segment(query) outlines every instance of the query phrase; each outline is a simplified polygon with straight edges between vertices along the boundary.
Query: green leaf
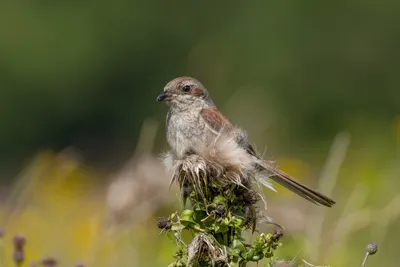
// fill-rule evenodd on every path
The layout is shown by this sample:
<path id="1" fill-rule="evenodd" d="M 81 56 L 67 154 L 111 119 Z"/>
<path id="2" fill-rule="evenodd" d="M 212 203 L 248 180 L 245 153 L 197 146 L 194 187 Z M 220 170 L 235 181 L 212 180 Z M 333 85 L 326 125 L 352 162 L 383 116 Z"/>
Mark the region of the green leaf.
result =
<path id="1" fill-rule="evenodd" d="M 186 226 L 179 223 L 173 223 L 171 227 L 171 230 L 174 231 L 179 231 L 184 229 L 185 227 Z"/>
<path id="2" fill-rule="evenodd" d="M 264 256 L 264 254 L 262 253 L 258 253 L 252 257 L 252 261 L 257 261 L 261 260 Z"/>
<path id="3" fill-rule="evenodd" d="M 214 219 L 214 215 L 215 217 L 214 213 L 209 213 L 211 214 L 206 217 L 202 219 L 201 218 L 201 222 L 205 223 L 212 222 Z"/>
<path id="4" fill-rule="evenodd" d="M 246 253 L 244 258 L 249 261 L 251 261 L 256 254 L 254 249 L 251 249 L 246 252 L 248 253 Z"/>
<path id="5" fill-rule="evenodd" d="M 203 210 L 196 209 L 194 213 L 193 218 L 197 223 L 200 223 L 204 221 L 202 220 L 204 220 L 212 215 L 213 214 L 211 214 L 207 216 L 207 213 Z"/>
<path id="6" fill-rule="evenodd" d="M 237 227 L 239 228 L 242 224 L 243 222 L 244 221 L 238 218 L 234 217 L 232 219 L 232 226 Z"/>
<path id="7" fill-rule="evenodd" d="M 215 228 L 215 232 L 218 233 L 225 233 L 230 229 L 225 225 L 216 225 Z"/>
<path id="8" fill-rule="evenodd" d="M 227 218 L 223 218 L 221 222 L 221 225 L 228 226 L 230 225 L 230 220 Z"/>
<path id="9" fill-rule="evenodd" d="M 226 198 L 220 195 L 219 195 L 215 197 L 214 196 L 213 203 L 216 204 L 225 204 L 226 202 Z"/>
<path id="10" fill-rule="evenodd" d="M 193 218 L 194 212 L 193 210 L 184 210 L 181 215 L 180 217 L 180 221 L 183 222 L 187 222 L 196 223 Z"/>
<path id="11" fill-rule="evenodd" d="M 237 253 L 238 255 L 242 255 L 241 254 L 246 252 L 246 249 L 244 245 L 240 240 L 236 239 L 234 239 L 232 243 L 232 247 L 236 254 Z"/>

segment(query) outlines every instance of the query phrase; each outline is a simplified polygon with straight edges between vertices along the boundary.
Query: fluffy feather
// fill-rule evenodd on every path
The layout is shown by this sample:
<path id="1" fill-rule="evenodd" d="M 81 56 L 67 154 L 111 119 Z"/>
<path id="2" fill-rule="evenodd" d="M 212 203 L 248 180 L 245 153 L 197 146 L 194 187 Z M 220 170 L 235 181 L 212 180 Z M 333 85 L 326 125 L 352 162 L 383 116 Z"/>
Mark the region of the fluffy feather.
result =
<path id="1" fill-rule="evenodd" d="M 253 178 L 261 184 L 270 189 L 276 191 L 270 182 L 268 177 L 255 170 L 254 158 L 247 153 L 233 138 L 220 135 L 208 146 L 197 146 L 196 153 L 188 155 L 182 159 L 178 159 L 171 151 L 163 155 L 163 161 L 167 171 L 171 177 L 171 183 L 177 180 L 182 186 L 185 180 L 189 180 L 196 188 L 201 193 L 205 186 L 209 183 L 209 179 L 218 179 L 219 182 L 226 184 L 231 183 L 246 187 L 250 185 L 255 180 Z M 265 204 L 265 201 L 260 191 L 260 195 Z"/>

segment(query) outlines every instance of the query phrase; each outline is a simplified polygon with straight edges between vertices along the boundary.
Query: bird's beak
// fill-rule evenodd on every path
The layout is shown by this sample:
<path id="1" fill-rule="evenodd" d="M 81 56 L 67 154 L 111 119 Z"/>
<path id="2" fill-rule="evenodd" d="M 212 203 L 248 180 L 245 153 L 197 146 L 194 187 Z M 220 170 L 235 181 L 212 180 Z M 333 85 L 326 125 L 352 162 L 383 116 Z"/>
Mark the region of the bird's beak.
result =
<path id="1" fill-rule="evenodd" d="M 159 101 L 168 101 L 170 98 L 170 94 L 166 92 L 164 92 L 159 95 L 158 96 L 156 100 Z"/>

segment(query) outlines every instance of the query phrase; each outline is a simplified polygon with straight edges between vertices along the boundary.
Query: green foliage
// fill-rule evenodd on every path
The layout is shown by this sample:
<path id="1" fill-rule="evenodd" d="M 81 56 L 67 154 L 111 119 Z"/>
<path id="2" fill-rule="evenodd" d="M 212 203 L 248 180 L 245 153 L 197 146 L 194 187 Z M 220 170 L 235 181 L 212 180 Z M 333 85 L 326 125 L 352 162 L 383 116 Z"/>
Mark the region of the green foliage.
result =
<path id="1" fill-rule="evenodd" d="M 256 221 L 256 208 L 254 201 L 250 202 L 245 202 L 249 195 L 253 196 L 257 194 L 250 188 L 246 188 L 242 185 L 217 182 L 219 179 L 213 179 L 208 179 L 209 183 L 200 190 L 192 190 L 188 197 L 191 207 L 180 212 L 176 212 L 170 215 L 168 219 L 163 218 L 159 218 L 159 227 L 173 234 L 177 243 L 177 251 L 174 256 L 175 260 L 169 267 L 194 266 L 204 267 L 209 266 L 237 266 L 244 267 L 249 262 L 258 262 L 265 258 L 269 259 L 274 256 L 274 252 L 280 244 L 279 239 L 282 235 L 280 231 L 273 234 L 259 234 L 251 244 L 247 244 L 243 237 L 244 231 L 253 229 L 254 232 Z M 181 235 L 182 231 L 188 231 L 192 233 L 194 237 L 190 245 L 186 245 L 181 239 Z M 185 187 L 193 187 L 193 184 L 188 184 L 185 180 Z M 200 192 L 208 192 L 205 194 Z"/>

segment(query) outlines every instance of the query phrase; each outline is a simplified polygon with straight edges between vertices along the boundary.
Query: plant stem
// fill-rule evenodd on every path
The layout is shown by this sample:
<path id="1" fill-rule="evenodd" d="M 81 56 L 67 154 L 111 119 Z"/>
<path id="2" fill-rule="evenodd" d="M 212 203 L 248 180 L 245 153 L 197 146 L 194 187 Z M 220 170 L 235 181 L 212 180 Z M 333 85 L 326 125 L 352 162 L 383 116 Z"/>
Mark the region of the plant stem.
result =
<path id="1" fill-rule="evenodd" d="M 4 267 L 4 260 L 3 256 L 4 256 L 3 244 L 2 237 L 0 237 L 0 267 Z"/>
<path id="2" fill-rule="evenodd" d="M 367 251 L 363 261 L 361 265 L 361 267 L 364 267 L 368 258 L 369 254 Z"/>

